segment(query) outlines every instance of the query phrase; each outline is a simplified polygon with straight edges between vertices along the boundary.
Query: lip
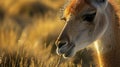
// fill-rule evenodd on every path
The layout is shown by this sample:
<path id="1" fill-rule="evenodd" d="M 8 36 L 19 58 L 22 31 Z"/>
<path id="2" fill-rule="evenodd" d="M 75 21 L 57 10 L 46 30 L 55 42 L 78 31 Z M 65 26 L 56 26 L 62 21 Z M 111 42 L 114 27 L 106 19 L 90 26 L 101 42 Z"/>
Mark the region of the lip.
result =
<path id="1" fill-rule="evenodd" d="M 65 57 L 71 57 L 72 55 L 73 49 L 75 45 L 73 45 L 69 47 L 63 55 L 63 57 L 67 58 Z"/>

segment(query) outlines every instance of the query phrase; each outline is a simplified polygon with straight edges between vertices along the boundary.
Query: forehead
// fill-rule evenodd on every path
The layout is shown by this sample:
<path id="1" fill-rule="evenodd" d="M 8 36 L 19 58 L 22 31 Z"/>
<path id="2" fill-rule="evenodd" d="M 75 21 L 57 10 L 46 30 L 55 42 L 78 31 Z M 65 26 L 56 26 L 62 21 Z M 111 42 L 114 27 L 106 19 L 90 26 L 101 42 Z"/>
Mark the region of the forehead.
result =
<path id="1" fill-rule="evenodd" d="M 71 0 L 70 2 L 66 7 L 63 13 L 65 17 L 66 17 L 71 14 L 71 13 L 75 15 L 79 12 L 85 9 L 86 6 L 88 6 L 88 3 L 84 0 Z"/>

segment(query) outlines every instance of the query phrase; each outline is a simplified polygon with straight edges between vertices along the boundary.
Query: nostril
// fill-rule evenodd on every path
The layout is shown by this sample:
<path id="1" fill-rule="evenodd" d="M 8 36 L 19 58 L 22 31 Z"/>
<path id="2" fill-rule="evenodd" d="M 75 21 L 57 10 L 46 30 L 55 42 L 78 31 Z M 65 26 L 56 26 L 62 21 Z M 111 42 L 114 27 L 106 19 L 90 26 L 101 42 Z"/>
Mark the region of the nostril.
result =
<path id="1" fill-rule="evenodd" d="M 61 42 L 58 44 L 58 48 L 60 48 L 66 44 L 68 43 L 66 42 Z"/>

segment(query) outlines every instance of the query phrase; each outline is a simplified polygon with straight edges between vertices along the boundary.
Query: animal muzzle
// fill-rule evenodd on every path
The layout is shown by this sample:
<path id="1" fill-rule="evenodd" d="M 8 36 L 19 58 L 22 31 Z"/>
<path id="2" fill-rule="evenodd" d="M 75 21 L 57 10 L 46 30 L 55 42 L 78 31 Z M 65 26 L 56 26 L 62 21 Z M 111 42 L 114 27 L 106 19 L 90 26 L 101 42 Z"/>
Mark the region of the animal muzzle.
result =
<path id="1" fill-rule="evenodd" d="M 58 55 L 61 55 L 65 53 L 67 48 L 68 42 L 66 41 L 57 41 L 56 44 L 57 48 L 56 51 Z"/>
<path id="2" fill-rule="evenodd" d="M 73 43 L 69 43 L 68 41 L 59 41 L 57 42 L 56 43 L 57 47 L 56 51 L 58 55 L 66 55 L 66 57 L 71 55 L 72 51 L 75 46 Z"/>

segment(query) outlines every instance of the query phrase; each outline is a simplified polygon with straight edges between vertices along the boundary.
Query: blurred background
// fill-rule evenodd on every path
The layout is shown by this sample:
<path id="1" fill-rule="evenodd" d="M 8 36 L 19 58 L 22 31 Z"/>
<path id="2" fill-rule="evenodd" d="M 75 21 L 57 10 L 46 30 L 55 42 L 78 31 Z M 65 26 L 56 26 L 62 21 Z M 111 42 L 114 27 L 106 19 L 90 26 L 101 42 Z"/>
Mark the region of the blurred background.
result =
<path id="1" fill-rule="evenodd" d="M 64 59 L 57 55 L 56 52 L 56 47 L 54 43 L 58 36 L 61 30 L 65 23 L 65 22 L 60 20 L 60 16 L 62 15 L 62 10 L 64 6 L 65 2 L 66 3 L 68 2 L 65 0 L 0 0 L 0 67 L 96 67 L 98 64 L 94 61 L 92 56 L 93 56 L 95 52 L 92 52 L 95 50 L 88 48 L 86 48 L 77 53 L 76 56 L 70 59 Z M 115 0 L 118 1 L 120 0 Z"/>

